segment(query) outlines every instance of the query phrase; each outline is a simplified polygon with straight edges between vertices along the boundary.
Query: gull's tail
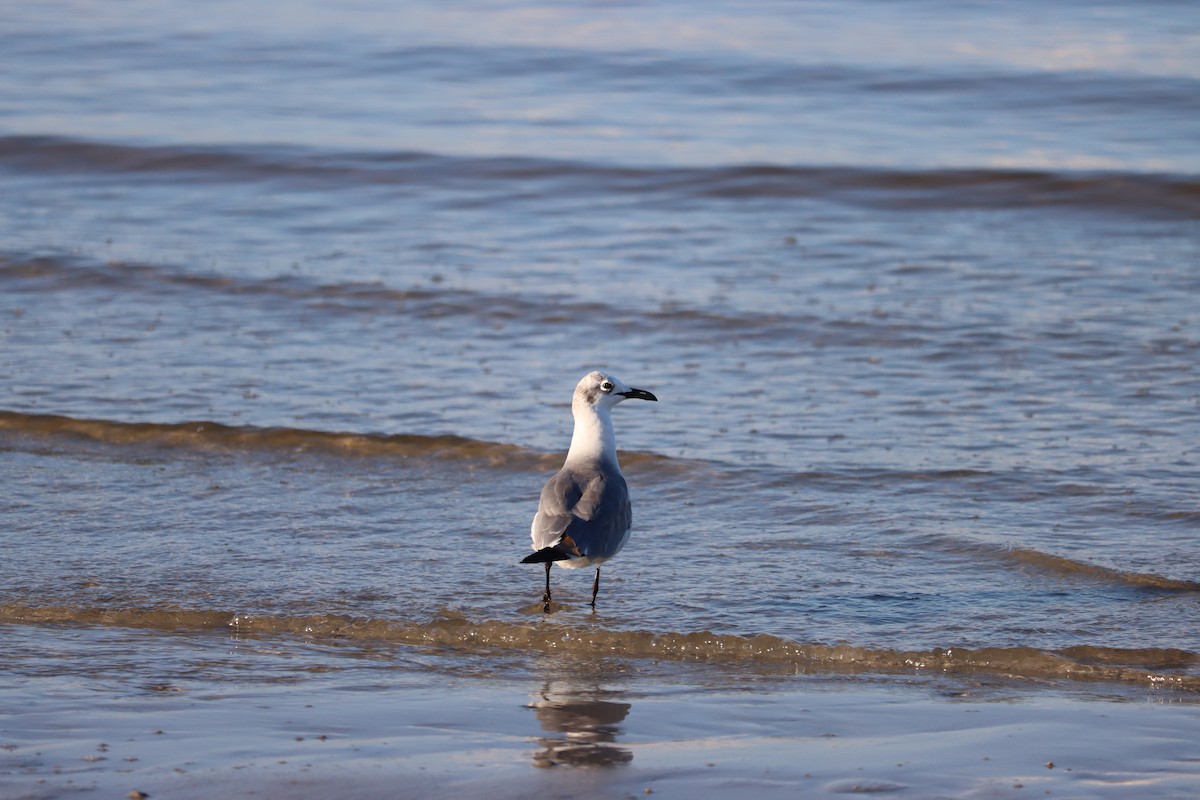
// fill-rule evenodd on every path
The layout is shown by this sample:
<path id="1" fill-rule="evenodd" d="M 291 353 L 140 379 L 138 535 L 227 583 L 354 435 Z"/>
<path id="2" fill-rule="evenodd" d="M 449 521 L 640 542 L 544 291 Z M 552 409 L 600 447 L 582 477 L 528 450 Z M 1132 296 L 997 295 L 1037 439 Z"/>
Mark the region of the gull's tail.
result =
<path id="1" fill-rule="evenodd" d="M 569 559 L 574 556 L 553 546 L 544 548 L 533 553 L 522 559 L 520 563 L 526 564 L 533 563 L 543 563 Z"/>

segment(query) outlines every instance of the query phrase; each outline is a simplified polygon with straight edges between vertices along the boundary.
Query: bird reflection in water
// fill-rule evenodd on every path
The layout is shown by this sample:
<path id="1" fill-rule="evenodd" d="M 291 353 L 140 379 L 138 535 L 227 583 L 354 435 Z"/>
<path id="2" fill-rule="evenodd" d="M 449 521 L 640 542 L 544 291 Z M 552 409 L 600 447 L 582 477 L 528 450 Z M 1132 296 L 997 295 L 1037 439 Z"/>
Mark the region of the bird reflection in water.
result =
<path id="1" fill-rule="evenodd" d="M 533 756 L 534 767 L 547 767 L 565 765 L 575 767 L 612 767 L 630 763 L 634 757 L 631 751 L 613 744 L 622 732 L 621 725 L 631 708 L 631 704 L 599 699 L 605 695 L 604 691 L 580 692 L 557 692 L 548 684 L 527 707 L 534 710 L 543 730 L 564 735 L 539 737 L 537 741 L 540 748 Z"/>

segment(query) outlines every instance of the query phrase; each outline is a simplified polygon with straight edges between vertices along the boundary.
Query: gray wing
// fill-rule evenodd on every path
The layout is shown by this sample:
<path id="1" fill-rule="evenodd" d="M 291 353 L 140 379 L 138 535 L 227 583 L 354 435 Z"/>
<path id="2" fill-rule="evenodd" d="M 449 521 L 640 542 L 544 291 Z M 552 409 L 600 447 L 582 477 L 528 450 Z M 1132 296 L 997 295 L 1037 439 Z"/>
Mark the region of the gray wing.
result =
<path id="1" fill-rule="evenodd" d="M 534 550 L 565 545 L 561 548 L 575 557 L 610 558 L 623 546 L 631 525 L 632 517 L 626 481 L 619 473 L 608 474 L 598 472 L 586 475 L 564 468 L 547 482 L 542 490 L 538 511 L 534 518 L 531 530 Z M 579 553 L 572 552 L 568 538 L 573 542 Z"/>

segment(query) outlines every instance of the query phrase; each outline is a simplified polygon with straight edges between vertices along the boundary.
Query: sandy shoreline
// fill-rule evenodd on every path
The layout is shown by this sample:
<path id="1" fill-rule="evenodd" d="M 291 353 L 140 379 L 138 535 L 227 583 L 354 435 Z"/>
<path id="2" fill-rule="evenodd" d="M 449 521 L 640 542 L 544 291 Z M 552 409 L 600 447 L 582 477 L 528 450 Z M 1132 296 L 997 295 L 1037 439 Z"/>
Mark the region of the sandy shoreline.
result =
<path id="1" fill-rule="evenodd" d="M 606 682 L 601 669 L 581 678 L 559 664 L 534 680 L 452 677 L 400 669 L 370 685 L 317 677 L 306 683 L 153 685 L 113 676 L 20 676 L 0 689 L 0 796 L 7 798 L 127 797 L 131 791 L 159 798 L 592 797 L 840 797 L 864 794 L 903 797 L 1006 797 L 1189 798 L 1200 794 L 1200 708 L 1193 697 L 1172 694 L 1089 698 L 1073 691 L 1018 684 L 969 693 L 935 680 L 784 678 L 709 686 L 625 675 Z"/>

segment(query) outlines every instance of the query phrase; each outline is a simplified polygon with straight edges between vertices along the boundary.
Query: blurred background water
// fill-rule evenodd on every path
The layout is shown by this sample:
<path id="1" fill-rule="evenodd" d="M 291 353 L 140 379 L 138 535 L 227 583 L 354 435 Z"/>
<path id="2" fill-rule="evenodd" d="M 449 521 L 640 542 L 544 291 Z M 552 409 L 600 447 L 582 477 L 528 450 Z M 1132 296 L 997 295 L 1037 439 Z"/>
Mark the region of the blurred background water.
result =
<path id="1" fill-rule="evenodd" d="M 1200 580 L 1198 313 L 1200 290 L 1200 47 L 1189 3 L 749 3 L 552 4 L 306 3 L 41 3 L 16 1 L 0 7 L 0 449 L 3 617 L 32 626 L 125 625 L 159 638 L 176 629 L 446 648 L 431 669 L 498 670 L 495 653 L 618 650 L 634 657 L 725 658 L 798 670 L 956 668 L 1196 684 Z M 658 394 L 661 403 L 616 411 L 617 434 L 634 499 L 635 533 L 606 573 L 598 615 L 585 614 L 590 578 L 555 576 L 567 609 L 542 620 L 539 571 L 519 567 L 538 493 L 570 441 L 570 389 L 596 366 Z M 69 669 L 67 645 L 20 650 L 16 670 Z M 271 659 L 249 659 L 235 673 L 274 675 Z M 332 646 L 307 655 L 334 663 L 346 653 Z"/>

